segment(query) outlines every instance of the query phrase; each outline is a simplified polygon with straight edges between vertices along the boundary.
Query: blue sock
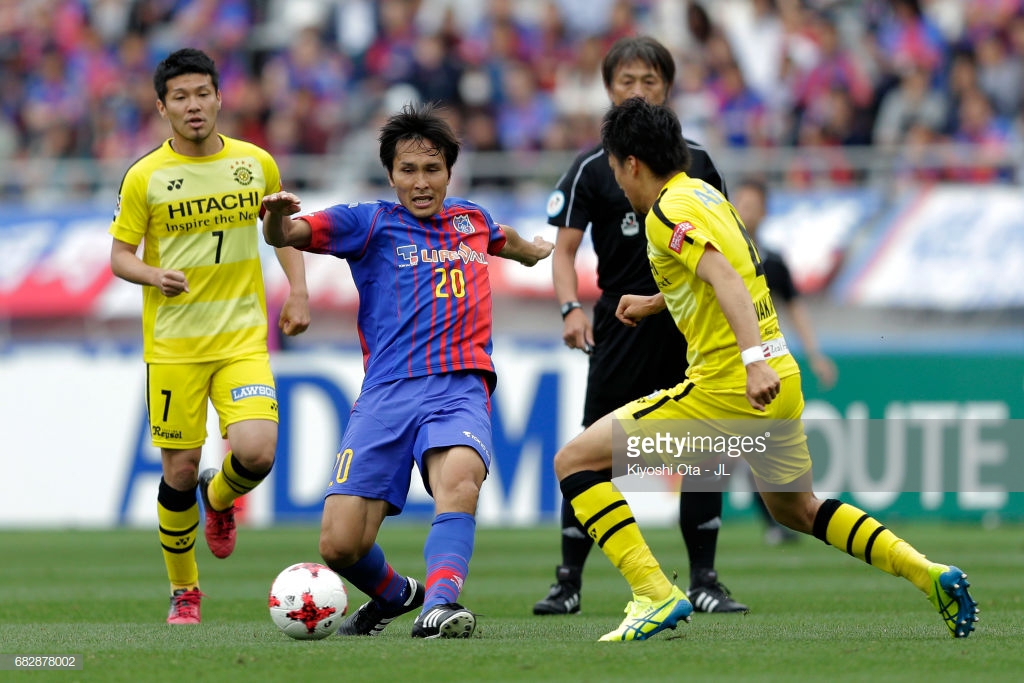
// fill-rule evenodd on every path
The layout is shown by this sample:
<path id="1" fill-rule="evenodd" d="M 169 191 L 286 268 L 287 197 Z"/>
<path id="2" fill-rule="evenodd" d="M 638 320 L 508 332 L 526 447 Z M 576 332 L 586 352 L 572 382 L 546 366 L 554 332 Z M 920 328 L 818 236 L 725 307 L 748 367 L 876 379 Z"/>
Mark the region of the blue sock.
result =
<path id="1" fill-rule="evenodd" d="M 473 552 L 475 529 L 475 517 L 466 513 L 442 513 L 435 518 L 424 546 L 424 556 L 426 563 L 426 589 L 424 610 L 436 605 L 457 602 L 459 595 L 468 572 L 468 564 Z"/>
<path id="2" fill-rule="evenodd" d="M 408 585 L 406 578 L 396 572 L 386 560 L 382 549 L 376 542 L 368 553 L 354 564 L 337 572 L 355 587 L 375 600 L 382 603 L 400 603 L 407 597 L 406 592 Z"/>

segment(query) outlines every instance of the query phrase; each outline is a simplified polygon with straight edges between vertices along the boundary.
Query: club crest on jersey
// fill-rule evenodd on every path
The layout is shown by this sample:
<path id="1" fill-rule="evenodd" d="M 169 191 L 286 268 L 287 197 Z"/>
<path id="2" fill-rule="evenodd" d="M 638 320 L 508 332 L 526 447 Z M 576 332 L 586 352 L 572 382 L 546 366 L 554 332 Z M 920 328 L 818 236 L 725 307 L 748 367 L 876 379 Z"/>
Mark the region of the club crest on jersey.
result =
<path id="1" fill-rule="evenodd" d="M 253 180 L 255 176 L 252 166 L 248 160 L 240 159 L 231 164 L 230 168 L 235 181 L 244 186 L 249 185 Z"/>
<path id="2" fill-rule="evenodd" d="M 675 226 L 671 237 L 668 246 L 671 250 L 677 253 L 681 252 L 682 245 L 686 234 L 696 228 L 689 221 L 684 221 L 679 223 Z"/>
<path id="3" fill-rule="evenodd" d="M 472 224 L 468 215 L 464 214 L 453 216 L 452 225 L 456 231 L 462 234 L 472 234 L 475 232 L 475 228 Z"/>

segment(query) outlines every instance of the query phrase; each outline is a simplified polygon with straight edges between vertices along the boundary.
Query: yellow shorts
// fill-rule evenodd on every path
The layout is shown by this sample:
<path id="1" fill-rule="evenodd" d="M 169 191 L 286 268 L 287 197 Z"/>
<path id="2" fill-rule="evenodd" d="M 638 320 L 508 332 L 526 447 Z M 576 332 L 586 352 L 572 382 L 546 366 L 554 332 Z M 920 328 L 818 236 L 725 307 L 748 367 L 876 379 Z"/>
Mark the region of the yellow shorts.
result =
<path id="1" fill-rule="evenodd" d="M 617 420 L 615 457 L 646 464 L 693 465 L 715 459 L 727 461 L 731 458 L 745 458 L 755 476 L 767 483 L 780 486 L 792 482 L 811 469 L 811 461 L 801 417 L 804 406 L 800 375 L 795 374 L 781 379 L 780 392 L 763 413 L 750 406 L 743 391 L 735 389 L 705 389 L 687 379 L 671 389 L 661 390 L 631 402 L 613 412 Z"/>
<path id="2" fill-rule="evenodd" d="M 259 419 L 278 421 L 278 407 L 275 384 L 270 365 L 269 354 L 264 352 L 214 362 L 183 364 L 147 364 L 147 404 L 153 445 L 160 448 L 185 449 L 201 447 L 206 439 L 207 404 L 211 401 L 218 415 L 221 436 L 226 438 L 227 426 L 244 420 Z"/>

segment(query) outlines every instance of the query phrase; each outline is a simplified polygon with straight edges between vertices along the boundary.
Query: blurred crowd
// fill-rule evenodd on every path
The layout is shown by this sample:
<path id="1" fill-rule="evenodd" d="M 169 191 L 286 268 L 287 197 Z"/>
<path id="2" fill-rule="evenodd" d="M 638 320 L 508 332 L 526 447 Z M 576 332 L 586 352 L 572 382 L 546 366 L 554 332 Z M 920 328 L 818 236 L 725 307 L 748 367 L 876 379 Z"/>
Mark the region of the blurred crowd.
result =
<path id="1" fill-rule="evenodd" d="M 832 156 L 829 174 L 836 184 L 856 180 L 857 168 L 843 160 L 845 147 L 901 145 L 906 172 L 924 180 L 989 181 L 1014 177 L 1005 152 L 1024 135 L 1024 0 L 714 0 L 201 0 L 0 0 L 0 159 L 37 158 L 133 159 L 167 137 L 166 125 L 155 113 L 152 70 L 172 50 L 189 45 L 209 51 L 219 65 L 224 103 L 220 121 L 221 132 L 251 140 L 277 155 L 347 154 L 375 163 L 375 135 L 381 119 L 412 98 L 445 102 L 467 148 L 475 151 L 576 150 L 596 142 L 607 99 L 599 69 L 605 49 L 618 37 L 647 32 L 671 48 L 679 66 L 672 101 L 687 135 L 712 148 L 816 146 Z M 959 146 L 940 143 L 971 143 L 969 158 L 957 157 Z"/>

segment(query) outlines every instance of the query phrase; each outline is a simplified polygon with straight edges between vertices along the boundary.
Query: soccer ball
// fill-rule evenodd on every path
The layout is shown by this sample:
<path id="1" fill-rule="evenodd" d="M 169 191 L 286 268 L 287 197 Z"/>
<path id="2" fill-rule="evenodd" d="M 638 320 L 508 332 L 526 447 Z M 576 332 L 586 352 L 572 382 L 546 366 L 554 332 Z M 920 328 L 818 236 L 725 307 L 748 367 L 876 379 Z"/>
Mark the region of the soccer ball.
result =
<path id="1" fill-rule="evenodd" d="M 268 600 L 270 615 L 275 624 L 287 635 L 299 640 L 312 640 L 325 638 L 337 630 L 341 617 L 346 614 L 348 603 L 347 592 L 340 576 L 326 566 L 315 563 L 297 563 L 286 568 L 275 579 L 271 587 Z"/>

